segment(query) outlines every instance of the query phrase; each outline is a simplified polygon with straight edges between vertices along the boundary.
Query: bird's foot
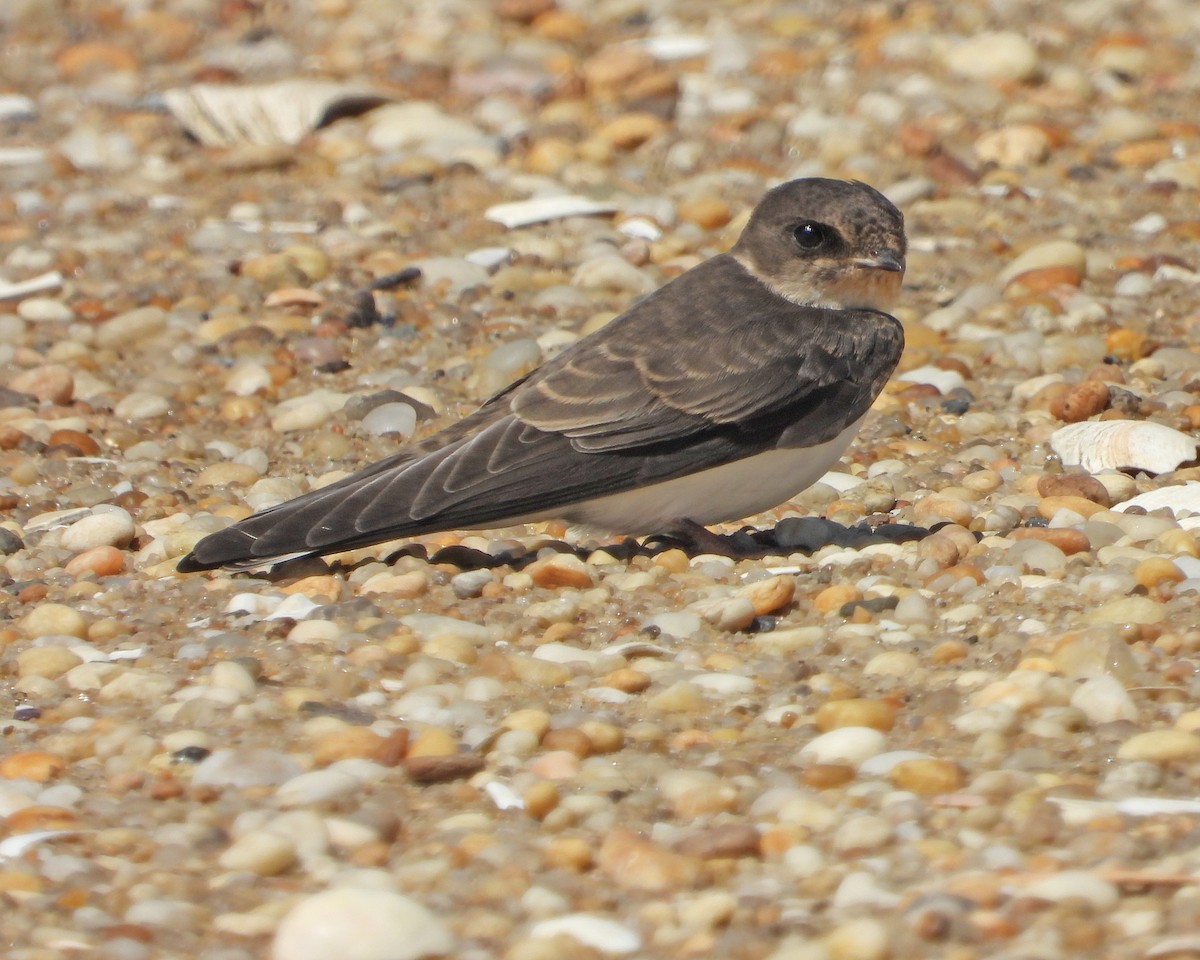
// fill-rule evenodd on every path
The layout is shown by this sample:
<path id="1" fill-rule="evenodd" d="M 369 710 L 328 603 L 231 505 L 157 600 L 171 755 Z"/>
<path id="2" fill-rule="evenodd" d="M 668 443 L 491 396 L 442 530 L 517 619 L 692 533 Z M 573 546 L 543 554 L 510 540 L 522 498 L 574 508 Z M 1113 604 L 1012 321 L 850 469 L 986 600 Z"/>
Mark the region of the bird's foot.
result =
<path id="1" fill-rule="evenodd" d="M 745 530 L 729 535 L 715 533 L 704 526 L 693 521 L 684 519 L 672 522 L 663 532 L 648 537 L 644 542 L 644 546 L 650 553 L 658 553 L 670 549 L 680 549 L 689 555 L 710 554 L 738 559 L 747 559 L 763 555 L 762 546 Z"/>

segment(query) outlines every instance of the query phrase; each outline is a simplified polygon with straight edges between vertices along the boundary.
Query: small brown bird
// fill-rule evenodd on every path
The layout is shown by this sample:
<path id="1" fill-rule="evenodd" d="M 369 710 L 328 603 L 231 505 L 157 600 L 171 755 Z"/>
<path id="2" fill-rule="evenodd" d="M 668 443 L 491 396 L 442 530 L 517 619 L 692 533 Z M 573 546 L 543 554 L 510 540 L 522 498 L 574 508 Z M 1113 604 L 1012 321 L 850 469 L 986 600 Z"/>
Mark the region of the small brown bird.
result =
<path id="1" fill-rule="evenodd" d="M 435 531 L 502 526 L 557 517 L 623 533 L 648 533 L 743 518 L 777 506 L 816 481 L 840 456 L 901 357 L 903 326 L 886 312 L 897 298 L 905 267 L 906 243 L 902 215 L 882 194 L 864 183 L 814 178 L 787 182 L 766 193 L 734 247 L 686 272 L 486 402 L 476 413 L 409 448 L 327 486 L 273 507 L 202 539 L 177 565 L 184 572 L 341 551 Z"/>

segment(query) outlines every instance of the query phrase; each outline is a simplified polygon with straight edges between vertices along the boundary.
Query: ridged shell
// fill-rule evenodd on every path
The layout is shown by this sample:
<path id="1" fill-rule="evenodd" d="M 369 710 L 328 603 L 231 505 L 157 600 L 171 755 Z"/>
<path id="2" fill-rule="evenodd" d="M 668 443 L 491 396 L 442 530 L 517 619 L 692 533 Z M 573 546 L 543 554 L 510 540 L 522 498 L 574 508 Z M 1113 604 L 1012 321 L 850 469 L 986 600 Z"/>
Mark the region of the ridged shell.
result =
<path id="1" fill-rule="evenodd" d="M 339 117 L 358 115 L 388 101 L 388 97 L 370 90 L 329 81 L 296 79 L 261 85 L 198 84 L 164 91 L 163 100 L 176 119 L 205 146 L 222 147 L 295 145 L 307 134 Z"/>
<path id="2" fill-rule="evenodd" d="M 1197 440 L 1177 430 L 1155 422 L 1115 420 L 1111 421 L 1088 421 L 1072 424 L 1057 430 L 1050 438 L 1050 445 L 1065 466 L 1080 466 L 1091 473 L 1112 469 L 1132 469 L 1154 474 L 1169 472 L 1197 456 Z"/>

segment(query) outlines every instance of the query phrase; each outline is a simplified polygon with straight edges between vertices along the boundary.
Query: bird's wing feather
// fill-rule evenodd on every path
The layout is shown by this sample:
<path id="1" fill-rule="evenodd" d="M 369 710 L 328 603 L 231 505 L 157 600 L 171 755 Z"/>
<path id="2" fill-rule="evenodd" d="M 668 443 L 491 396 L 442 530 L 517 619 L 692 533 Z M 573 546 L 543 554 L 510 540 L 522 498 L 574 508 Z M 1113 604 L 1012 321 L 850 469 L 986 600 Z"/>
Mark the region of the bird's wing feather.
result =
<path id="1" fill-rule="evenodd" d="M 812 445 L 834 437 L 863 414 L 894 368 L 904 344 L 901 324 L 884 314 L 866 310 L 833 310 L 795 304 L 769 291 L 729 255 L 716 258 L 678 278 L 603 329 L 603 337 L 584 342 L 540 369 L 513 389 L 509 401 L 514 413 L 528 424 L 569 437 L 577 449 L 589 451 L 630 449 L 648 443 L 685 439 L 723 425 L 757 425 L 780 418 L 805 424 L 796 434 Z M 694 342 L 696 330 L 720 332 L 702 345 Z M 735 292 L 729 302 L 720 297 L 724 288 Z M 830 405 L 831 392 L 841 401 Z"/>

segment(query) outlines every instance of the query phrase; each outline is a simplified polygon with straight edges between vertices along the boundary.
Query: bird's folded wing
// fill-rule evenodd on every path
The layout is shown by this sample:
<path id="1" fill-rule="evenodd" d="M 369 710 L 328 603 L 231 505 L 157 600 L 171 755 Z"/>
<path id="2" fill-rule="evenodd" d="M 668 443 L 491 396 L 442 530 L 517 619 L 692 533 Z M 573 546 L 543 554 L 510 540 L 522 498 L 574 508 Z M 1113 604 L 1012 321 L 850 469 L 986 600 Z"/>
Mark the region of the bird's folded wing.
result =
<path id="1" fill-rule="evenodd" d="M 862 416 L 898 362 L 903 346 L 903 332 L 898 320 L 870 310 L 838 310 L 798 305 L 774 294 L 752 277 L 731 257 L 718 257 L 647 298 L 603 330 L 604 335 L 547 364 L 503 397 L 524 423 L 568 437 L 580 451 L 625 450 L 648 444 L 685 440 L 722 427 L 751 432 L 791 425 L 789 445 L 802 446 L 829 440 Z"/>

